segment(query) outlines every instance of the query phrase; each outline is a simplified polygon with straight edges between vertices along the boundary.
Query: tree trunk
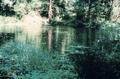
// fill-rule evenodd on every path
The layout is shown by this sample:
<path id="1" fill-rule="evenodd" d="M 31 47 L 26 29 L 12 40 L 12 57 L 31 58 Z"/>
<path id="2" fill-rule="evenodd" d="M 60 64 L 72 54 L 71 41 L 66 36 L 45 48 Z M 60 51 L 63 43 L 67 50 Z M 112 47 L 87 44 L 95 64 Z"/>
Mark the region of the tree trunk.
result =
<path id="1" fill-rule="evenodd" d="M 90 46 L 91 40 L 91 25 L 92 21 L 91 14 L 91 7 L 92 3 L 91 5 L 91 0 L 89 0 L 88 5 L 89 5 L 88 8 L 89 6 L 88 10 L 88 14 L 87 14 L 89 22 L 87 32 L 87 46 Z"/>
<path id="2" fill-rule="evenodd" d="M 51 25 L 48 30 L 48 49 L 50 53 L 52 49 L 52 32 Z M 50 23 L 51 21 L 53 16 L 52 5 L 52 0 L 49 0 L 49 4 L 48 17 Z"/>
<path id="3" fill-rule="evenodd" d="M 49 22 L 51 22 L 53 14 L 52 9 L 52 0 L 49 0 L 49 7 L 48 16 Z"/>

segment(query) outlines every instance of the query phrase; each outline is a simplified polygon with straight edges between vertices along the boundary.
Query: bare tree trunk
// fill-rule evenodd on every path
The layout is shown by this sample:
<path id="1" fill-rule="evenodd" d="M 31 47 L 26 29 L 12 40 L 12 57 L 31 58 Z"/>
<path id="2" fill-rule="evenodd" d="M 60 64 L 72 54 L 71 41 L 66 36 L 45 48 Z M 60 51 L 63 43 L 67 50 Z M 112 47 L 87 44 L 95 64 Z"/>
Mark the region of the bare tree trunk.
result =
<path id="1" fill-rule="evenodd" d="M 52 46 L 52 32 L 51 25 L 48 30 L 48 48 L 49 52 L 51 52 Z M 53 7 L 52 3 L 52 0 L 49 0 L 49 4 L 48 17 L 50 23 L 51 21 L 53 16 L 52 5 Z"/>
<path id="2" fill-rule="evenodd" d="M 51 22 L 53 14 L 52 9 L 52 0 L 49 0 L 49 7 L 48 16 L 49 22 Z"/>

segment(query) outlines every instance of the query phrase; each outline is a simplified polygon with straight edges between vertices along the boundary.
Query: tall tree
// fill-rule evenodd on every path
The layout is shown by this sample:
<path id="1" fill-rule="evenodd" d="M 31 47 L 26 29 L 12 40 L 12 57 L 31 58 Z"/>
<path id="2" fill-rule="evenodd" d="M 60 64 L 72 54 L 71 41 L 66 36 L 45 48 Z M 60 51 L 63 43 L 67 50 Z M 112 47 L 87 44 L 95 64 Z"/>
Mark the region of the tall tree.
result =
<path id="1" fill-rule="evenodd" d="M 51 22 L 53 15 L 53 10 L 52 12 L 53 8 L 52 10 L 53 3 L 52 0 L 49 0 L 49 9 L 48 14 L 49 22 Z"/>

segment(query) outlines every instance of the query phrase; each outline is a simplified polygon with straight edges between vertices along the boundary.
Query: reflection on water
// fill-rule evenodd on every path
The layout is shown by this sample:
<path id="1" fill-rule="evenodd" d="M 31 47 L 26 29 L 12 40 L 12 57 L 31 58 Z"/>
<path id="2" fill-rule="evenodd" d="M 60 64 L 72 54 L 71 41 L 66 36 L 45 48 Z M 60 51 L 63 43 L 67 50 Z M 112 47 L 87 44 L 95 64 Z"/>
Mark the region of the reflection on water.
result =
<path id="1" fill-rule="evenodd" d="M 45 28 L 41 28 L 44 29 L 41 35 L 42 35 L 41 38 L 41 44 L 39 46 L 44 50 L 49 50 L 49 52 L 54 51 L 60 51 L 61 53 L 65 53 L 64 52 L 68 47 L 69 45 L 73 45 L 72 44 L 74 41 L 73 42 L 74 38 L 74 29 L 68 27 L 66 28 L 60 26 L 54 27 L 53 28 L 50 26 L 49 26 Z"/>
<path id="2" fill-rule="evenodd" d="M 15 38 L 15 34 L 13 33 L 0 33 L 0 45 L 11 40 L 14 40 Z"/>
<path id="3" fill-rule="evenodd" d="M 61 53 L 65 53 L 64 52 L 67 48 L 67 47 L 73 43 L 74 37 L 74 33 L 75 33 L 73 28 L 67 27 L 65 28 L 60 26 L 54 27 L 52 28 L 51 26 L 47 26 L 43 27 L 42 28 L 37 26 L 33 27 L 29 26 L 31 27 L 24 27 L 21 29 L 23 30 L 18 32 L 14 31 L 15 37 L 15 41 L 19 41 L 19 42 L 31 44 L 31 45 L 39 48 L 45 51 L 46 51 L 46 50 L 50 52 L 53 51 L 61 51 Z M 11 31 L 8 30 L 12 30 L 11 29 L 7 29 L 9 33 L 11 32 L 14 33 Z M 14 28 L 14 30 L 19 30 L 15 28 Z M 2 32 L 4 32 L 3 30 Z"/>
<path id="4" fill-rule="evenodd" d="M 82 44 L 80 45 L 84 45 L 88 44 L 86 43 L 90 41 L 87 40 L 94 40 L 94 38 L 90 38 L 94 36 L 95 38 L 95 35 L 93 34 L 95 34 L 93 30 L 91 33 L 91 35 L 89 35 L 87 34 L 87 30 L 85 29 L 79 30 L 81 29 L 75 29 L 71 27 L 59 26 L 54 27 L 50 26 L 41 26 L 43 27 L 36 26 L 32 27 L 32 26 L 27 27 L 25 26 L 19 30 L 22 30 L 20 31 L 19 32 L 18 28 L 14 28 L 14 30 L 17 30 L 13 32 L 8 30 L 12 30 L 8 28 L 9 29 L 7 29 L 10 34 L 10 32 L 16 35 L 15 36 L 14 38 L 16 39 L 13 41 L 20 42 L 30 44 L 35 47 L 40 48 L 41 50 L 50 52 L 53 51 L 51 52 L 57 51 L 62 53 L 63 55 L 65 52 L 70 46 L 75 45 Z M 3 31 L 2 31 L 3 33 L 5 32 Z M 0 42 L 2 42 L 1 40 Z"/>

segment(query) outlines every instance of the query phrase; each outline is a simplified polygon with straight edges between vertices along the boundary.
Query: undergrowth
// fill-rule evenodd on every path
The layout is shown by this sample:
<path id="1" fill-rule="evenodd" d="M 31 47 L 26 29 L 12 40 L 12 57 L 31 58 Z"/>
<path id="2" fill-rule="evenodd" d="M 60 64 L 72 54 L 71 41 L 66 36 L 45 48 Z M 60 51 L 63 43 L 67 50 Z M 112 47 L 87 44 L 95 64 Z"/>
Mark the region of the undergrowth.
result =
<path id="1" fill-rule="evenodd" d="M 120 64 L 119 66 L 120 60 L 120 40 L 110 40 L 106 39 L 104 40 L 100 40 L 97 42 L 95 42 L 95 44 L 89 48 L 88 48 L 85 50 L 78 50 L 76 54 L 74 50 L 74 53 L 70 54 L 69 56 L 74 63 L 75 61 L 75 68 L 79 75 L 78 79 L 120 79 Z M 83 52 L 85 53 L 80 53 Z"/>
<path id="2" fill-rule="evenodd" d="M 32 47 L 31 45 L 15 42 L 10 42 L 1 46 L 0 51 L 0 76 L 4 77 L 8 77 L 12 79 L 76 79 L 77 75 L 74 69 L 74 67 L 67 56 L 60 55 L 53 53 L 42 52 L 40 49 Z"/>

